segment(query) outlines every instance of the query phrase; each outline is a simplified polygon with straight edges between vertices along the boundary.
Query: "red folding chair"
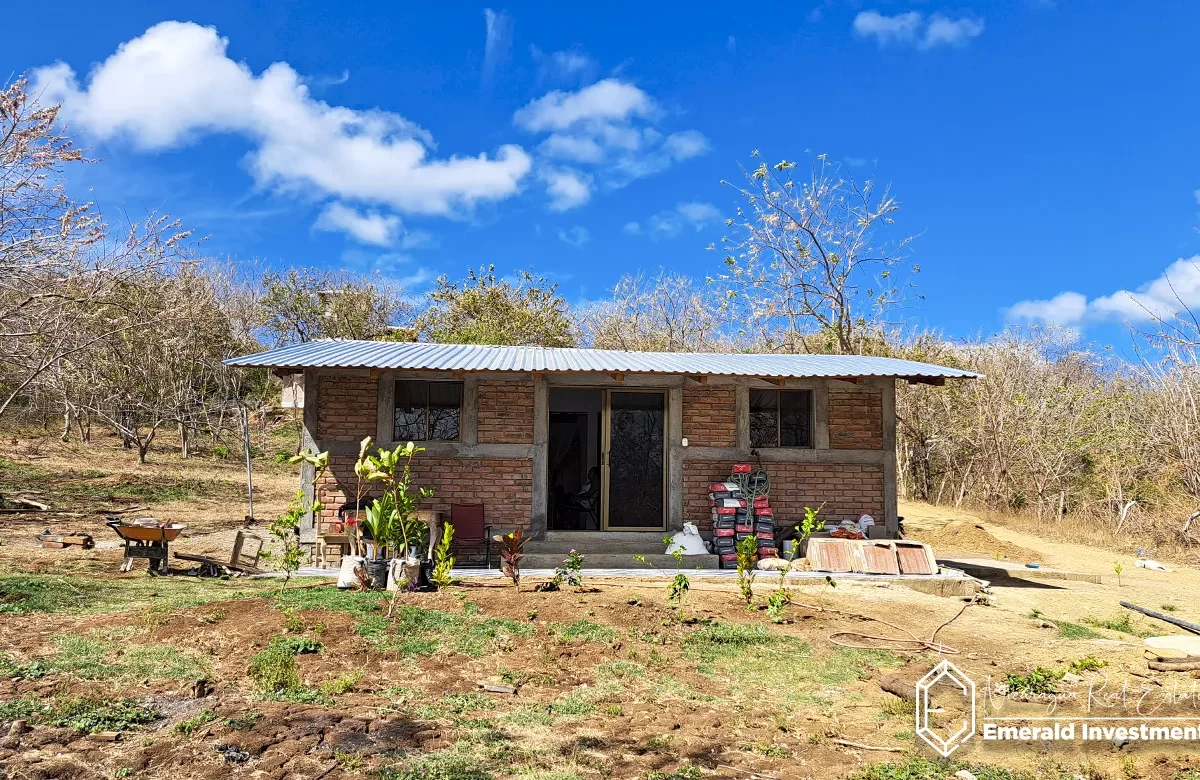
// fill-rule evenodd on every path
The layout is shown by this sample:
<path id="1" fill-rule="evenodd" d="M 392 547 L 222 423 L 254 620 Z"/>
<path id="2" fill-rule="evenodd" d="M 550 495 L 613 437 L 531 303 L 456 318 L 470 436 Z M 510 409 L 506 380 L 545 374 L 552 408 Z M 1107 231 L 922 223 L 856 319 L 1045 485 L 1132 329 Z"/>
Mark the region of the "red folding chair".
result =
<path id="1" fill-rule="evenodd" d="M 485 525 L 484 504 L 450 504 L 450 521 L 454 531 L 453 545 L 455 549 L 462 547 L 474 547 L 483 546 L 485 550 L 485 567 L 490 569 L 491 527 Z"/>

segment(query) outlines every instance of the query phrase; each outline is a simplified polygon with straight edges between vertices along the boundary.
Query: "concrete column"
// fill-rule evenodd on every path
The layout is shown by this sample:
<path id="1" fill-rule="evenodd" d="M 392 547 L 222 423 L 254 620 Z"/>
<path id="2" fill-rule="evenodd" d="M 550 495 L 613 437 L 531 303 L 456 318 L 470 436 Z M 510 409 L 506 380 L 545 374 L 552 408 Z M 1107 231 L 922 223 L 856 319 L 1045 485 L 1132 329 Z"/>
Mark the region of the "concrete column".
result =
<path id="1" fill-rule="evenodd" d="M 395 388 L 396 378 L 394 372 L 385 372 L 379 379 L 377 387 L 377 428 L 375 436 L 375 441 L 378 446 L 385 446 L 393 442 L 395 427 L 394 411 L 395 407 Z"/>
<path id="2" fill-rule="evenodd" d="M 303 414 L 303 424 L 301 440 L 301 450 L 317 451 L 318 400 L 320 392 L 318 372 L 312 369 L 305 369 L 305 388 Z M 315 498 L 312 483 L 315 471 L 311 464 L 302 463 L 300 470 L 300 487 L 306 502 L 310 507 Z M 316 534 L 313 512 L 309 511 L 301 520 L 300 531 L 300 541 L 304 544 L 315 544 Z"/>
<path id="3" fill-rule="evenodd" d="M 748 383 L 744 380 L 738 380 L 735 390 L 735 447 L 740 457 L 748 456 L 750 449 L 749 396 L 750 389 Z"/>
<path id="4" fill-rule="evenodd" d="M 813 433 L 813 445 L 815 449 L 826 450 L 830 448 L 828 403 L 829 397 L 828 384 L 827 380 L 820 380 L 814 390 Z"/>
<path id="5" fill-rule="evenodd" d="M 896 435 L 895 379 L 881 380 L 883 440 L 884 519 L 887 536 L 892 539 L 898 537 L 898 503 L 897 480 Z"/>
<path id="6" fill-rule="evenodd" d="M 479 378 L 471 373 L 463 378 L 463 397 L 460 415 L 460 437 L 462 444 L 470 446 L 477 444 L 478 440 L 477 422 L 478 418 L 478 394 Z"/>
<path id="7" fill-rule="evenodd" d="M 531 536 L 538 539 L 543 538 L 547 528 L 548 518 L 549 484 L 548 465 L 549 386 L 545 375 L 534 375 L 534 418 L 533 422 Z"/>
<path id="8" fill-rule="evenodd" d="M 683 474 L 683 466 L 686 449 L 682 446 L 683 428 L 683 387 L 670 387 L 667 392 L 667 474 L 667 526 L 669 530 L 682 530 L 684 501 Z"/>

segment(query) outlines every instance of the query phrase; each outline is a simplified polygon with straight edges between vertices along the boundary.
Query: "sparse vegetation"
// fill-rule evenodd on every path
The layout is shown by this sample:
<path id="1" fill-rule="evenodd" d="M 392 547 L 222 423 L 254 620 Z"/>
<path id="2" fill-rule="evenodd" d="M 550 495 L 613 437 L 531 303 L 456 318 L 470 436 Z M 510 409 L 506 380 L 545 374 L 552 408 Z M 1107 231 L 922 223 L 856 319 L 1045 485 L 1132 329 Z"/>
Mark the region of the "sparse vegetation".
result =
<path id="1" fill-rule="evenodd" d="M 124 730 L 152 723 L 161 717 L 157 709 L 126 698 L 106 698 L 70 697 L 47 700 L 33 697 L 24 697 L 0 704 L 0 723 L 21 719 L 36 724 L 71 728 L 83 733 Z"/>
<path id="2" fill-rule="evenodd" d="M 1005 676 L 1003 682 L 1010 692 L 1029 694 L 1052 694 L 1057 692 L 1057 683 L 1063 678 L 1063 673 L 1054 671 L 1045 667 L 1037 666 L 1034 670 L 1025 675 L 1010 673 Z"/>
<path id="3" fill-rule="evenodd" d="M 1086 671 L 1097 671 L 1107 666 L 1109 661 L 1098 659 L 1091 655 L 1088 655 L 1073 661 L 1069 664 L 1068 671 L 1074 674 L 1080 674 Z"/>
<path id="4" fill-rule="evenodd" d="M 1084 621 L 1087 625 L 1140 637 L 1150 636 L 1153 632 L 1135 626 L 1129 613 L 1123 612 L 1107 619 L 1103 619 L 1092 617 L 1084 617 Z"/>

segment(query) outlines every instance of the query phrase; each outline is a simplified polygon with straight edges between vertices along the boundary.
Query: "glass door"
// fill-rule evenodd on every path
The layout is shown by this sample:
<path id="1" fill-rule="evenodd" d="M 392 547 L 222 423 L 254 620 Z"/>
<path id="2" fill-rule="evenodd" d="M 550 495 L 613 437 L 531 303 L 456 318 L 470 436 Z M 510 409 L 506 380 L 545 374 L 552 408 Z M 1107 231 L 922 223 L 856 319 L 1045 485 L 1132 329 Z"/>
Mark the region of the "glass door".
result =
<path id="1" fill-rule="evenodd" d="M 666 392 L 657 390 L 608 390 L 607 397 L 602 458 L 605 490 L 604 525 L 605 530 L 644 530 L 665 529 L 665 454 Z"/>

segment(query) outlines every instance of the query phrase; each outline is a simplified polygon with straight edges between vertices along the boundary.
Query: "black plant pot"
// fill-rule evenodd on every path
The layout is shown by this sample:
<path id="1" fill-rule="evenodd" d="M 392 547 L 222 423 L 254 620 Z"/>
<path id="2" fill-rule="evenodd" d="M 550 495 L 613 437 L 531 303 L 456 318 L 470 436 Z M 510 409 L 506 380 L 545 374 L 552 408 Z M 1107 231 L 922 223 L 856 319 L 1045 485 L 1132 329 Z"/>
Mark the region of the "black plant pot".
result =
<path id="1" fill-rule="evenodd" d="M 389 565 L 389 561 L 385 559 L 381 560 L 373 560 L 366 561 L 366 568 L 373 589 L 382 590 L 386 589 Z"/>

